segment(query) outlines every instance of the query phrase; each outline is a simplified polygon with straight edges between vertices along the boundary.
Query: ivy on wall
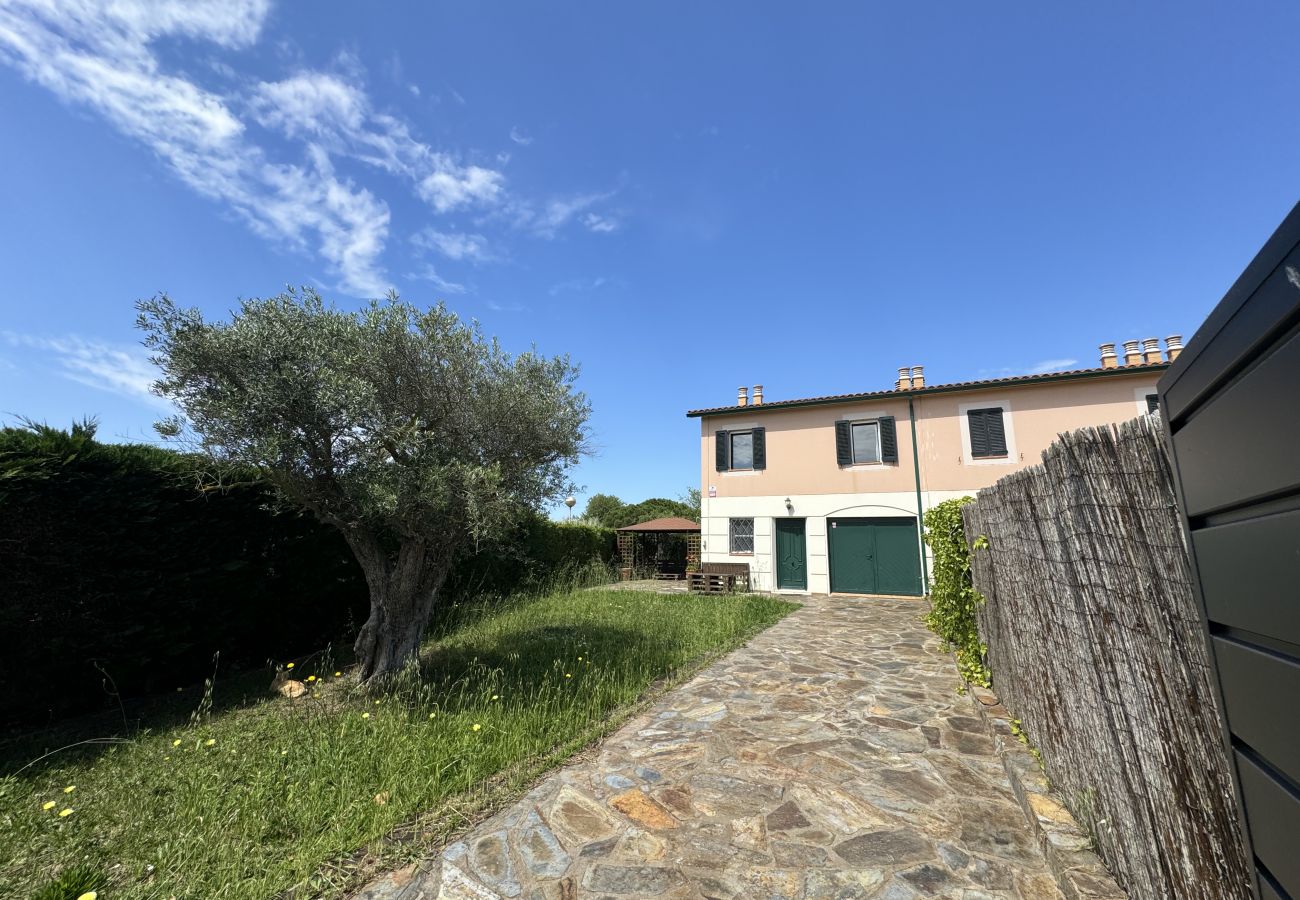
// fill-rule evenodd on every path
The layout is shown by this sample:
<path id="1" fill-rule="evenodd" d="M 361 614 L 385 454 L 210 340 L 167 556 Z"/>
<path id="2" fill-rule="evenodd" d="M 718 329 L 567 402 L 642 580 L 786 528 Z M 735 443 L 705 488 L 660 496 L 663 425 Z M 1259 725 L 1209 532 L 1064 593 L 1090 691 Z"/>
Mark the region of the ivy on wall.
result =
<path id="1" fill-rule="evenodd" d="M 963 529 L 961 508 L 975 499 L 968 496 L 942 502 L 924 514 L 925 540 L 933 555 L 933 574 L 930 598 L 931 608 L 925 619 L 927 626 L 944 641 L 947 648 L 955 652 L 960 673 L 968 682 L 986 687 L 990 684 L 990 673 L 986 664 L 987 646 L 981 641 L 977 626 L 976 611 L 985 600 L 973 586 L 970 564 L 970 552 Z"/>

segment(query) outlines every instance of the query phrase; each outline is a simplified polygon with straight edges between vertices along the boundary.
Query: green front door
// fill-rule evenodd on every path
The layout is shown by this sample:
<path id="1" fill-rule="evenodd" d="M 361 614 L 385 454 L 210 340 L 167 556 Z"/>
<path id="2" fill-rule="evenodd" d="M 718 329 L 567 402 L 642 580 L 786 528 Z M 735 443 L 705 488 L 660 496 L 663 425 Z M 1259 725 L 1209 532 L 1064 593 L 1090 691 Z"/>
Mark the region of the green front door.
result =
<path id="1" fill-rule="evenodd" d="M 805 537 L 805 520 L 777 518 L 776 527 L 777 588 L 807 590 L 806 542 Z"/>
<path id="2" fill-rule="evenodd" d="M 828 523 L 830 582 L 832 592 L 915 596 L 921 593 L 920 560 L 915 518 L 903 517 L 832 519 Z"/>

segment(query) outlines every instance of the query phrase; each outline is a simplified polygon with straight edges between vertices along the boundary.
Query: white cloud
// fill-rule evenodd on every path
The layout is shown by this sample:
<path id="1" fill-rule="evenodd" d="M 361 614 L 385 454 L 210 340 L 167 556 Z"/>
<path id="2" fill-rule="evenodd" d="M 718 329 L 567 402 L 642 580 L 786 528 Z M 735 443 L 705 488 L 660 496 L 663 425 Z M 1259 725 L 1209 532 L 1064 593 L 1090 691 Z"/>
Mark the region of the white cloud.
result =
<path id="1" fill-rule="evenodd" d="M 141 347 L 129 345 L 114 345 L 73 335 L 51 338 L 5 331 L 2 336 L 9 345 L 38 351 L 47 355 L 58 367 L 62 376 L 78 383 L 163 407 L 170 407 L 169 402 L 152 393 L 151 386 L 160 374 Z"/>
<path id="2" fill-rule="evenodd" d="M 439 275 L 431 264 L 425 263 L 422 268 L 412 273 L 408 277 L 429 282 L 439 289 L 450 294 L 463 294 L 468 291 L 465 285 L 449 281 Z"/>
<path id="3" fill-rule="evenodd" d="M 1031 366 L 1026 374 L 1041 374 L 1070 369 L 1078 364 L 1078 360 L 1070 358 L 1043 360 Z"/>
<path id="4" fill-rule="evenodd" d="M 593 213 L 587 213 L 582 218 L 582 224 L 592 232 L 601 233 L 611 233 L 617 230 L 619 226 L 618 221 L 612 217 Z"/>
<path id="5" fill-rule="evenodd" d="M 534 138 L 528 135 L 517 127 L 512 127 L 509 134 L 510 139 L 515 143 L 523 146 L 527 146 L 533 144 Z"/>
<path id="6" fill-rule="evenodd" d="M 555 284 L 548 290 L 548 294 L 553 297 L 566 293 L 576 293 L 594 291 L 611 282 L 609 278 L 602 276 L 592 278 L 577 278 Z"/>
<path id="7" fill-rule="evenodd" d="M 447 258 L 455 261 L 468 260 L 475 262 L 487 262 L 496 258 L 489 250 L 487 241 L 482 235 L 454 232 L 441 232 L 431 228 L 426 228 L 412 236 L 412 243 L 421 249 L 435 251 Z"/>

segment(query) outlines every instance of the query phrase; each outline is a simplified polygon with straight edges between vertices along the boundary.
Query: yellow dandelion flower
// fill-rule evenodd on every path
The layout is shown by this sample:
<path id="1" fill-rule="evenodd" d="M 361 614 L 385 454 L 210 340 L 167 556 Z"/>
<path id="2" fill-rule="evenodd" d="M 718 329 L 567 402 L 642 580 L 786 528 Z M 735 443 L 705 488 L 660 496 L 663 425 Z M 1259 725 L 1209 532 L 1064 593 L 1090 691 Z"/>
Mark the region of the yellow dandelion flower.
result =
<path id="1" fill-rule="evenodd" d="M 491 698 L 492 701 L 497 701 L 500 699 L 499 695 L 494 694 Z"/>
<path id="2" fill-rule="evenodd" d="M 286 665 L 286 669 L 290 669 L 294 668 L 295 664 L 296 663 L 290 662 Z"/>
<path id="3" fill-rule="evenodd" d="M 570 673 L 565 673 L 565 678 L 567 679 L 572 677 Z"/>
<path id="4" fill-rule="evenodd" d="M 334 677 L 341 677 L 342 673 L 340 671 L 336 671 L 335 673 L 334 671 Z"/>
<path id="5" fill-rule="evenodd" d="M 578 661 L 582 661 L 583 657 L 582 656 L 578 656 L 577 659 Z"/>
<path id="6" fill-rule="evenodd" d="M 287 750 L 281 750 L 279 755 L 283 756 L 287 755 Z"/>
<path id="7" fill-rule="evenodd" d="M 181 745 L 182 741 L 179 739 L 175 739 L 172 743 L 173 748 L 174 747 L 178 747 Z"/>
<path id="8" fill-rule="evenodd" d="M 481 725 L 478 723 L 474 723 L 473 726 L 473 731 L 477 732 L 477 731 L 481 730 Z"/>
<path id="9" fill-rule="evenodd" d="M 316 681 L 317 677 L 315 675 L 311 675 L 307 677 L 306 681 L 310 683 Z"/>
<path id="10" fill-rule="evenodd" d="M 204 745 L 209 747 L 214 746 L 216 742 L 214 738 L 208 738 L 204 743 Z"/>
<path id="11" fill-rule="evenodd" d="M 431 720 L 435 718 L 436 714 L 431 712 L 428 717 Z"/>
<path id="12" fill-rule="evenodd" d="M 83 893 L 77 897 L 77 900 L 98 900 L 98 893 L 95 891 L 89 891 Z"/>
<path id="13" fill-rule="evenodd" d="M 369 719 L 371 716 L 369 712 L 367 712 L 362 714 L 362 718 L 365 719 Z"/>
<path id="14" fill-rule="evenodd" d="M 73 813 L 73 808 L 65 808 L 58 813 L 59 817 L 67 817 Z"/>
<path id="15" fill-rule="evenodd" d="M 51 809 L 56 805 L 54 800 L 45 802 L 42 806 L 42 809 L 47 811 Z"/>
<path id="16" fill-rule="evenodd" d="M 63 793 L 68 794 L 72 793 L 76 788 L 76 784 L 67 786 L 63 789 Z"/>
<path id="17" fill-rule="evenodd" d="M 375 705 L 379 705 L 381 704 L 381 700 L 377 700 L 379 699 L 375 700 Z"/>

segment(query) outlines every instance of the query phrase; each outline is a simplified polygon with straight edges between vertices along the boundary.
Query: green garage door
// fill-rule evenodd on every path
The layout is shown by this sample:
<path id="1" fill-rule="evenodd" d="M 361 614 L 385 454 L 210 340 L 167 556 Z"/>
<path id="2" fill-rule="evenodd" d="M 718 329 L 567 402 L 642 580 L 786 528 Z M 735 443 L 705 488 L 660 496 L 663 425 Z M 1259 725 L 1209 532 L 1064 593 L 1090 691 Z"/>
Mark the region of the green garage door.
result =
<path id="1" fill-rule="evenodd" d="M 922 591 L 916 519 L 905 517 L 891 518 L 866 518 L 832 519 L 828 521 L 830 582 L 831 592 L 920 596 Z"/>

